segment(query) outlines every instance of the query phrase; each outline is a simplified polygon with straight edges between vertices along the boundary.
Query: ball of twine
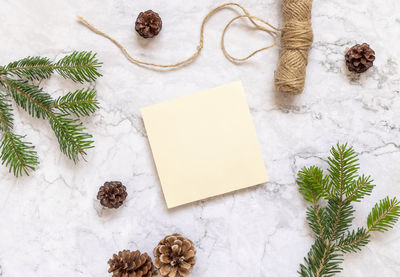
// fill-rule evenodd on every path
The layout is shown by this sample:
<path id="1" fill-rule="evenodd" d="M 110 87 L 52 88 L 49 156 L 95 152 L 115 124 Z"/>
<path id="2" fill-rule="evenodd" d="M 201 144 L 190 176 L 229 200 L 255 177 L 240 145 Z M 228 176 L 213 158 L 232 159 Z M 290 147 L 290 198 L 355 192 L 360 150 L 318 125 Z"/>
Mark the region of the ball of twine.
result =
<path id="1" fill-rule="evenodd" d="M 297 94 L 303 91 L 305 83 L 306 71 L 306 67 L 308 63 L 308 53 L 311 47 L 313 40 L 313 34 L 311 20 L 312 0 L 282 0 L 283 26 L 281 33 L 281 40 L 282 48 L 280 55 L 278 67 L 275 73 L 275 86 L 278 91 Z"/>

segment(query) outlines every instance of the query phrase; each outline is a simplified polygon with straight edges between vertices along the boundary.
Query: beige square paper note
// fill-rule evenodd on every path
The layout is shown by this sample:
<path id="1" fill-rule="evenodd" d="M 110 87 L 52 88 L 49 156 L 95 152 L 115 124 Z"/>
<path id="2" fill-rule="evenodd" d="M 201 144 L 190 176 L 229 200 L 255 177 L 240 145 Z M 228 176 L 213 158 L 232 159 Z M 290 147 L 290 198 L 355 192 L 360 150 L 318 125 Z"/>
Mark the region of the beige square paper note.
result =
<path id="1" fill-rule="evenodd" d="M 241 82 L 235 82 L 230 84 L 192 94 L 166 102 L 143 108 L 141 112 L 166 201 L 169 208 L 266 182 L 268 179 L 260 148 Z"/>

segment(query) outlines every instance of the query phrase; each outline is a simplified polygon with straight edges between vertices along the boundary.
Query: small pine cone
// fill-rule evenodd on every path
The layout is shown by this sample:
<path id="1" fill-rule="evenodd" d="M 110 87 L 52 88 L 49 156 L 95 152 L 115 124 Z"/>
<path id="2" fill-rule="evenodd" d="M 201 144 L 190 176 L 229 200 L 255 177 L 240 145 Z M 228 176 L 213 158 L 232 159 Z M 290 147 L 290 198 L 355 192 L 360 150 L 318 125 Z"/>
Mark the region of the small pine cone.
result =
<path id="1" fill-rule="evenodd" d="M 169 236 L 167 236 L 159 242 L 158 246 L 154 250 L 154 265 L 159 271 L 162 276 L 173 277 L 183 277 L 189 275 L 196 261 L 195 257 L 196 251 L 192 241 L 176 233 Z"/>
<path id="2" fill-rule="evenodd" d="M 151 259 L 146 252 L 141 255 L 140 251 L 134 251 L 124 250 L 118 252 L 118 255 L 114 254 L 112 258 L 107 262 L 110 266 L 108 272 L 113 274 L 112 277 L 152 277 L 154 270 L 154 266 Z"/>
<path id="3" fill-rule="evenodd" d="M 151 38 L 157 35 L 158 35 L 162 28 L 162 21 L 158 13 L 155 12 L 151 10 L 146 10 L 148 11 L 142 12 L 140 13 L 137 18 L 135 25 L 135 30 L 144 38 Z"/>
<path id="4" fill-rule="evenodd" d="M 358 44 L 354 46 L 348 50 L 347 51 L 345 56 L 346 64 L 349 70 L 350 71 L 358 73 L 362 73 L 366 71 L 371 67 L 373 66 L 373 63 L 375 59 L 375 52 L 371 49 L 369 45 L 365 43 L 361 44 L 363 45 Z"/>
<path id="5" fill-rule="evenodd" d="M 112 182 L 107 182 L 102 186 L 101 186 L 97 195 L 97 199 L 100 200 L 101 205 L 102 205 L 108 208 L 119 208 L 123 203 L 127 196 L 126 188 L 121 182 L 115 181 L 110 181 Z"/>

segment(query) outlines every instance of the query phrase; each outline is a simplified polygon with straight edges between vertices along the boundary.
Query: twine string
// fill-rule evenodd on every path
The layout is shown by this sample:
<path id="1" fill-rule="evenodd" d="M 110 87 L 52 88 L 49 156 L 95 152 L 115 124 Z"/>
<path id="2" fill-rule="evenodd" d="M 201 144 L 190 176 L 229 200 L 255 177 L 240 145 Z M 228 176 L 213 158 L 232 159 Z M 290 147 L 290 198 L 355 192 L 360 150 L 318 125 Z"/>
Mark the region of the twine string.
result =
<path id="1" fill-rule="evenodd" d="M 313 40 L 313 33 L 311 23 L 311 18 L 312 0 L 282 0 L 283 29 L 276 28 L 267 21 L 258 17 L 251 15 L 244 7 L 237 3 L 226 3 L 218 6 L 210 11 L 204 18 L 201 25 L 199 43 L 194 53 L 188 58 L 172 64 L 161 64 L 143 61 L 133 57 L 123 45 L 109 35 L 99 30 L 82 17 L 78 16 L 79 20 L 92 31 L 108 39 L 118 47 L 129 61 L 135 64 L 140 65 L 158 68 L 175 68 L 195 60 L 201 52 L 204 46 L 204 31 L 206 23 L 210 17 L 220 10 L 228 6 L 233 6 L 239 8 L 243 13 L 231 19 L 226 25 L 222 33 L 221 40 L 221 47 L 224 54 L 228 59 L 234 62 L 242 62 L 249 59 L 259 52 L 272 48 L 282 41 L 282 48 L 280 54 L 278 67 L 275 73 L 275 86 L 278 91 L 292 93 L 300 93 L 304 90 L 306 71 L 306 67 L 308 63 L 308 53 L 311 47 Z M 225 36 L 232 23 L 242 18 L 247 18 L 255 29 L 265 32 L 275 39 L 272 44 L 265 47 L 261 48 L 242 58 L 235 57 L 228 52 L 225 45 Z"/>
<path id="2" fill-rule="evenodd" d="M 143 61 L 133 57 L 122 44 L 104 32 L 100 30 L 90 23 L 84 18 L 82 16 L 78 16 L 78 20 L 86 26 L 92 31 L 108 39 L 116 45 L 122 52 L 129 61 L 135 64 L 159 68 L 175 68 L 190 62 L 197 58 L 201 52 L 204 46 L 204 31 L 206 23 L 210 17 L 218 11 L 228 6 L 236 6 L 242 10 L 243 14 L 235 17 L 228 22 L 223 31 L 221 39 L 221 47 L 225 56 L 232 61 L 239 62 L 245 61 L 247 60 L 259 52 L 269 49 L 277 45 L 280 39 L 279 33 L 280 29 L 276 28 L 267 21 L 252 15 L 242 6 L 236 3 L 225 3 L 211 10 L 204 18 L 201 25 L 199 43 L 197 46 L 196 50 L 190 57 L 172 64 L 161 64 Z M 243 58 L 237 58 L 231 55 L 227 50 L 225 46 L 225 35 L 232 23 L 237 20 L 246 17 L 256 29 L 267 33 L 274 38 L 274 42 L 270 45 L 257 50 L 253 52 L 249 55 Z M 258 24 L 257 22 L 264 24 L 262 25 Z"/>
<path id="3" fill-rule="evenodd" d="M 256 54 L 262 51 L 272 48 L 278 44 L 280 40 L 280 37 L 278 32 L 276 31 L 280 30 L 275 28 L 272 30 L 262 30 L 266 32 L 274 38 L 274 42 L 272 44 L 262 48 L 256 50 L 247 56 L 242 58 L 237 58 L 233 56 L 226 50 L 225 43 L 225 36 L 229 28 L 233 22 L 241 18 L 246 17 L 255 21 L 258 21 L 263 23 L 267 25 L 269 23 L 266 21 L 262 20 L 262 19 L 255 16 L 248 15 L 244 14 L 246 15 L 240 15 L 233 18 L 227 23 L 223 31 L 221 38 L 221 47 L 223 52 L 226 57 L 232 61 L 239 62 L 241 62 L 245 61 L 249 59 Z"/>

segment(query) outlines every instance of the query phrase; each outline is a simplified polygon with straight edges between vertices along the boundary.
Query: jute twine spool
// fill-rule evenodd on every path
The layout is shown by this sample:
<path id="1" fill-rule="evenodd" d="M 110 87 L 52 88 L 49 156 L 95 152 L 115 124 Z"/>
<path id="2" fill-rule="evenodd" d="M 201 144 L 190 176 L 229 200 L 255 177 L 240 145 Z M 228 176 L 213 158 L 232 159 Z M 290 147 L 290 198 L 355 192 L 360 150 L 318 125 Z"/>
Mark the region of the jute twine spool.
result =
<path id="1" fill-rule="evenodd" d="M 228 59 L 234 62 L 242 62 L 247 60 L 259 52 L 269 49 L 277 45 L 281 38 L 283 47 L 280 58 L 278 71 L 276 72 L 275 79 L 276 88 L 281 91 L 288 92 L 300 93 L 304 87 L 305 71 L 308 58 L 308 52 L 312 42 L 311 17 L 311 4 L 312 0 L 282 0 L 284 22 L 285 22 L 283 30 L 276 28 L 267 21 L 252 15 L 243 7 L 237 3 L 225 3 L 211 10 L 204 18 L 201 25 L 200 34 L 200 39 L 195 52 L 189 57 L 181 61 L 171 64 L 161 64 L 150 62 L 142 61 L 132 56 L 123 45 L 107 34 L 101 31 L 82 17 L 78 15 L 78 20 L 94 32 L 108 39 L 118 47 L 129 61 L 135 64 L 145 66 L 156 68 L 175 68 L 191 62 L 198 57 L 204 46 L 204 32 L 205 24 L 212 15 L 218 11 L 228 6 L 232 6 L 240 8 L 243 13 L 231 19 L 224 28 L 221 38 L 221 47 L 224 54 Z M 263 31 L 270 35 L 274 40 L 272 44 L 257 50 L 246 56 L 241 58 L 234 57 L 226 50 L 225 43 L 225 34 L 233 22 L 242 18 L 247 18 L 255 29 Z M 282 37 L 278 34 L 282 30 Z"/>
<path id="2" fill-rule="evenodd" d="M 282 5 L 283 21 L 284 25 L 281 31 L 282 48 L 277 71 L 275 73 L 275 86 L 278 91 L 292 93 L 300 93 L 304 90 L 306 71 L 306 67 L 308 63 L 308 53 L 311 47 L 313 40 L 313 33 L 311 23 L 311 18 L 312 0 L 282 0 Z"/>

